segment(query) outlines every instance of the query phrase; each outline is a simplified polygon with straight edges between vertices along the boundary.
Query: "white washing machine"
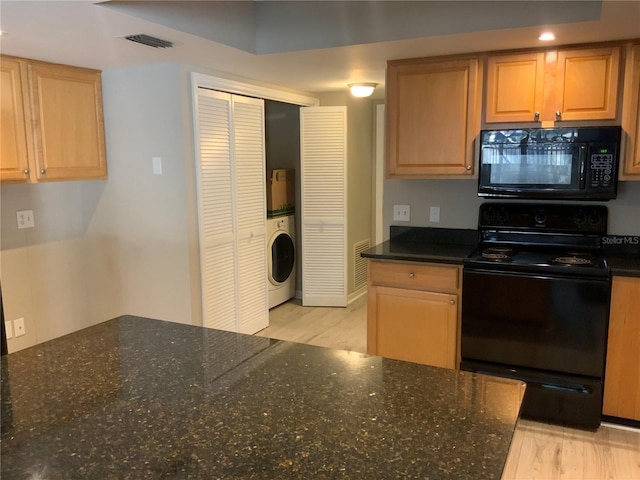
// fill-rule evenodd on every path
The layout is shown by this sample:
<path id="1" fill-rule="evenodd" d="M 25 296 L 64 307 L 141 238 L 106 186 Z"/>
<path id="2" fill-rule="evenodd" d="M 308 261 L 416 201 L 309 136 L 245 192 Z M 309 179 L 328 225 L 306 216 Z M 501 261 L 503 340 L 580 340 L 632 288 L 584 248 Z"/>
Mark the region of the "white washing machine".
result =
<path id="1" fill-rule="evenodd" d="M 267 218 L 267 234 L 268 242 L 267 247 L 269 291 L 269 309 L 277 306 L 295 296 L 295 268 L 296 264 L 295 243 L 295 228 L 294 215 Z"/>

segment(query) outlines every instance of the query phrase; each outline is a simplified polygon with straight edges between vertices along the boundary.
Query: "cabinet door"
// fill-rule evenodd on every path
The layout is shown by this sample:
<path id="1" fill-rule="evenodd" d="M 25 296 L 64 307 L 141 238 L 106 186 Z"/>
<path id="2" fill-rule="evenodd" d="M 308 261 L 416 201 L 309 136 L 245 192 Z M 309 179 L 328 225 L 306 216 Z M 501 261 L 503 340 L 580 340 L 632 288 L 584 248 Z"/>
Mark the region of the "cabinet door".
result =
<path id="1" fill-rule="evenodd" d="M 0 130 L 0 181 L 25 182 L 29 180 L 29 169 L 27 139 L 27 124 L 23 100 L 23 79 L 22 62 L 9 58 L 0 58 L 0 103 L 1 107 Z"/>
<path id="2" fill-rule="evenodd" d="M 629 180 L 633 179 L 640 180 L 640 44 L 629 46 L 627 57 L 623 101 L 623 113 L 622 117 L 623 139 L 623 163 L 621 167 L 621 178 Z"/>
<path id="3" fill-rule="evenodd" d="M 31 90 L 31 107 L 34 125 L 35 157 L 36 174 L 38 181 L 103 178 L 107 176 L 100 71 L 36 62 L 29 62 L 29 82 Z"/>
<path id="4" fill-rule="evenodd" d="M 252 334 L 268 326 L 268 291 L 266 217 L 266 177 L 264 100 L 234 95 L 232 99 L 233 147 L 234 206 L 233 210 L 236 218 L 238 310 L 238 332 Z"/>
<path id="5" fill-rule="evenodd" d="M 302 291 L 302 302 L 304 306 L 328 306 L 343 307 L 347 305 L 347 124 L 347 108 L 342 106 L 330 107 L 308 107 L 300 109 L 301 141 L 301 201 L 302 223 L 301 227 Z"/>
<path id="6" fill-rule="evenodd" d="M 388 63 L 387 78 L 387 103 L 386 107 L 387 123 L 387 176 L 425 178 L 442 176 L 463 177 L 474 176 L 474 141 L 480 130 L 480 63 L 477 57 L 450 60 L 426 61 L 393 61 Z"/>
<path id="7" fill-rule="evenodd" d="M 487 73 L 485 123 L 520 122 L 536 122 L 541 120 L 540 115 L 542 111 L 544 98 L 544 67 L 545 57 L 543 52 L 537 52 L 509 55 L 488 56 Z"/>
<path id="8" fill-rule="evenodd" d="M 605 378 L 604 393 L 603 414 L 608 415 L 640 421 L 640 278 L 624 277 L 614 277 L 613 280 Z"/>
<path id="9" fill-rule="evenodd" d="M 456 368 L 457 300 L 457 295 L 378 286 L 369 289 L 368 346 L 368 353 L 391 358 L 447 368 Z"/>
<path id="10" fill-rule="evenodd" d="M 556 87 L 556 111 L 560 112 L 561 120 L 614 120 L 617 116 L 617 101 L 619 77 L 620 47 L 607 47 L 609 48 L 591 49 L 562 50 L 558 51 Z"/>

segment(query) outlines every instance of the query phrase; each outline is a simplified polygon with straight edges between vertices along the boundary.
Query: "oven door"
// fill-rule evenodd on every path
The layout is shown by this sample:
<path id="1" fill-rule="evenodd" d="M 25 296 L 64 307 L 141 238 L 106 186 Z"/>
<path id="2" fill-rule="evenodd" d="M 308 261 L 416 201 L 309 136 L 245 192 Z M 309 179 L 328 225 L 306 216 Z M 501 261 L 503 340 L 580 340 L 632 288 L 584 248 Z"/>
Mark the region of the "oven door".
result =
<path id="1" fill-rule="evenodd" d="M 511 366 L 596 377 L 603 377 L 610 299 L 610 278 L 591 278 L 504 272 L 465 266 L 463 273 L 461 355 L 463 359 Z"/>

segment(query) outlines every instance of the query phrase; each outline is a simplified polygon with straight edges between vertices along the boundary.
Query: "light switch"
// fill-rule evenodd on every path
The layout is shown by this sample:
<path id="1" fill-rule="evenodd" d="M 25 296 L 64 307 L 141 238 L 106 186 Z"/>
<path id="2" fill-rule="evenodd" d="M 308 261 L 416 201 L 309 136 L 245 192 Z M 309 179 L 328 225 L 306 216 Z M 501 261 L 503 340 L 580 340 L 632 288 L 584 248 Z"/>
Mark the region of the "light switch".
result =
<path id="1" fill-rule="evenodd" d="M 153 174 L 158 175 L 162 175 L 162 158 L 160 157 L 152 157 L 153 170 Z"/>

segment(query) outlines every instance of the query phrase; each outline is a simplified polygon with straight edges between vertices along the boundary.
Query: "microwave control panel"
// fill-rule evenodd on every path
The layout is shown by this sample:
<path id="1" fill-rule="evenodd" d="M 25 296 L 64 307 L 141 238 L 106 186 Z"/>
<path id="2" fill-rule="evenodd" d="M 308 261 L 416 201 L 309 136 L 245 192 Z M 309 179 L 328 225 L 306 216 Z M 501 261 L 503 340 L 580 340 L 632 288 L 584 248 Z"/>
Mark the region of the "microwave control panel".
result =
<path id="1" fill-rule="evenodd" d="M 599 148 L 591 154 L 589 165 L 590 177 L 589 186 L 592 188 L 607 188 L 611 186 L 613 182 L 613 178 L 614 174 L 613 170 L 614 162 L 614 153 L 609 148 Z"/>

